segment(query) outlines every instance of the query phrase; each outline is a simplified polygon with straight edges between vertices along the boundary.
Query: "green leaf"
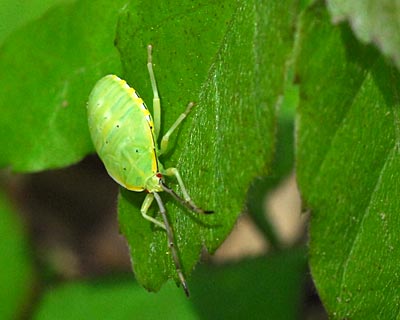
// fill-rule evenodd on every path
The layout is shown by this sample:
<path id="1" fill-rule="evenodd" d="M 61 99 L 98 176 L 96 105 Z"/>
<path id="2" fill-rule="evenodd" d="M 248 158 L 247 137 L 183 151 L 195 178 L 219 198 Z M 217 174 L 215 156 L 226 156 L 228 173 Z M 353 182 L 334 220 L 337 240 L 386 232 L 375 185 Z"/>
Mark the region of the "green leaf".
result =
<path id="1" fill-rule="evenodd" d="M 5 320 L 10 319 L 16 319 L 22 316 L 32 293 L 33 284 L 35 280 L 27 242 L 21 222 L 16 214 L 7 200 L 2 189 L 0 195 L 0 264 L 1 268 L 0 277 L 0 299 L 1 303 L 0 312 L 0 318 Z"/>
<path id="2" fill-rule="evenodd" d="M 399 135 L 400 79 L 398 71 L 385 63 L 380 54 L 372 48 L 359 44 L 347 26 L 334 27 L 330 24 L 328 14 L 321 4 L 305 12 L 300 25 L 299 54 L 297 61 L 298 77 L 301 83 L 297 135 L 297 171 L 299 185 L 306 204 L 312 211 L 310 239 L 310 264 L 315 283 L 322 299 L 332 318 L 363 319 L 370 318 L 372 314 L 381 319 L 389 319 L 398 314 L 400 274 L 399 269 L 400 262 L 399 214 L 400 170 Z"/>
<path id="3" fill-rule="evenodd" d="M 214 215 L 202 216 L 189 212 L 163 194 L 175 234 L 176 246 L 183 264 L 184 273 L 188 275 L 197 261 L 204 246 L 211 253 L 215 251 L 231 230 L 244 205 L 247 190 L 252 180 L 259 175 L 265 175 L 272 158 L 275 138 L 276 109 L 283 91 L 285 67 L 293 42 L 292 26 L 295 13 L 292 1 L 270 1 L 263 3 L 256 1 L 221 2 L 207 1 L 184 1 L 177 8 L 164 1 L 155 10 L 147 2 L 133 3 L 121 17 L 117 41 L 121 54 L 126 77 L 149 103 L 152 98 L 146 67 L 146 45 L 152 43 L 154 48 L 153 55 L 156 75 L 161 95 L 164 132 L 185 108 L 189 101 L 199 102 L 173 139 L 171 152 L 161 159 L 165 167 L 175 166 L 179 169 L 194 200 L 198 205 L 215 211 Z M 150 290 L 157 290 L 169 278 L 177 279 L 176 271 L 169 255 L 165 232 L 156 228 L 141 217 L 139 209 L 144 196 L 122 190 L 119 202 L 119 218 L 122 231 L 129 243 L 135 272 L 139 282 Z M 175 185 L 174 180 L 168 180 L 169 184 Z M 150 213 L 156 215 L 157 209 Z"/>
<path id="4" fill-rule="evenodd" d="M 163 288 L 158 295 L 150 294 L 146 292 L 129 278 L 124 281 L 119 281 L 115 278 L 110 278 L 110 281 L 103 280 L 71 283 L 62 285 L 49 290 L 44 295 L 35 314 L 34 319 L 38 320 L 55 319 L 64 320 L 75 319 L 111 319 L 115 320 L 138 319 L 197 319 L 196 315 L 190 306 L 189 302 L 174 285 Z"/>
<path id="5" fill-rule="evenodd" d="M 373 43 L 386 55 L 392 58 L 396 62 L 398 69 L 400 66 L 400 35 L 399 31 L 400 17 L 400 8 L 398 0 L 360 0 L 356 1 L 340 0 L 328 0 L 327 4 L 331 14 L 335 22 L 348 21 L 357 37 L 365 43 Z"/>
<path id="6" fill-rule="evenodd" d="M 73 0 L 33 0 L 29 1 L 19 0 L 2 0 L 0 3 L 0 44 L 15 30 L 25 25 L 26 23 L 38 18 L 42 15 L 49 9 L 59 4 L 75 1 Z"/>
<path id="7" fill-rule="evenodd" d="M 115 1 L 111 2 L 104 0 L 91 1 L 87 0 L 54 8 L 43 17 L 18 30 L 2 45 L 0 53 L 0 70 L 4 70 L 0 79 L 0 144 L 2 148 L 0 155 L 0 166 L 10 166 L 16 171 L 34 171 L 65 166 L 77 161 L 93 150 L 88 131 L 85 105 L 91 88 L 99 77 L 107 73 L 116 72 L 120 69 L 117 52 L 113 46 L 118 11 L 125 1 Z"/>

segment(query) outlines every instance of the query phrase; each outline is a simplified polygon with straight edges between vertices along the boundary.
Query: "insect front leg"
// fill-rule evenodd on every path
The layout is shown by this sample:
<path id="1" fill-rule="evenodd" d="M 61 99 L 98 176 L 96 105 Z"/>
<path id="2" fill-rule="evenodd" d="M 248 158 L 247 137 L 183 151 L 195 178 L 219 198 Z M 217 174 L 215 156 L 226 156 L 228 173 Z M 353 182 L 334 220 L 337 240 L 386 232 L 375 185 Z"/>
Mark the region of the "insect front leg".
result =
<path id="1" fill-rule="evenodd" d="M 161 123 L 161 113 L 160 100 L 159 98 L 157 85 L 153 69 L 152 58 L 152 46 L 148 44 L 148 61 L 147 65 L 151 83 L 153 94 L 153 114 L 155 130 L 155 136 L 158 137 L 159 135 Z"/>
<path id="2" fill-rule="evenodd" d="M 186 117 L 190 112 L 194 105 L 194 103 L 192 102 L 190 102 L 187 107 L 185 111 L 185 112 L 182 113 L 175 122 L 166 133 L 162 138 L 160 146 L 160 154 L 162 154 L 166 152 L 168 147 L 169 138 L 170 136 L 176 129 Z"/>
<path id="3" fill-rule="evenodd" d="M 143 217 L 144 218 L 149 221 L 166 230 L 166 228 L 164 224 L 152 217 L 148 215 L 147 214 L 148 210 L 152 203 L 154 199 L 154 194 L 152 193 L 148 193 L 145 198 L 145 200 L 144 200 L 140 210 Z"/>

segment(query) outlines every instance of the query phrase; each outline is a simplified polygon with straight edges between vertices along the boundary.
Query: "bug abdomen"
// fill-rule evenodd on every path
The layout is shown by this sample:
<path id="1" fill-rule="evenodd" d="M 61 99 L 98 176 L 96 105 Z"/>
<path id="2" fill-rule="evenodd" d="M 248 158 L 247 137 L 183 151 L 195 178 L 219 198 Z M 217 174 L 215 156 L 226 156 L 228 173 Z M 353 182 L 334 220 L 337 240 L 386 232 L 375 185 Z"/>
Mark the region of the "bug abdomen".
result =
<path id="1" fill-rule="evenodd" d="M 110 176 L 120 184 L 130 190 L 143 191 L 146 180 L 157 171 L 156 147 L 153 128 L 153 121 L 149 112 L 140 97 L 127 85 L 125 81 L 113 75 L 109 75 L 100 79 L 93 89 L 88 101 L 88 116 L 90 133 L 97 152 L 102 160 Z"/>

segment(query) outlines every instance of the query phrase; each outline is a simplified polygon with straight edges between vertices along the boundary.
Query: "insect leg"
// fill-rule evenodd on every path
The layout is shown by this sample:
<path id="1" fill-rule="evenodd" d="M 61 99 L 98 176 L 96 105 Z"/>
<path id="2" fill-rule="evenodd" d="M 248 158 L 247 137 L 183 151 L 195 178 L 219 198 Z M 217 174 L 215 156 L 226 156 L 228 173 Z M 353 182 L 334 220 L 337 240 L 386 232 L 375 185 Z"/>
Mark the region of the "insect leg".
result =
<path id="1" fill-rule="evenodd" d="M 148 193 L 145 198 L 145 200 L 144 200 L 140 210 L 143 217 L 144 218 L 149 221 L 166 230 L 166 226 L 162 223 L 154 218 L 146 214 L 149 208 L 153 201 L 154 197 L 153 193 Z"/>
<path id="2" fill-rule="evenodd" d="M 187 107 L 185 111 L 185 112 L 182 113 L 175 122 L 166 133 L 162 138 L 160 146 L 160 154 L 162 154 L 166 152 L 168 145 L 169 138 L 170 136 L 176 129 L 186 117 L 190 112 L 195 103 L 191 102 L 190 102 Z"/>
<path id="3" fill-rule="evenodd" d="M 153 114 L 155 130 L 155 136 L 158 137 L 159 135 L 161 123 L 161 118 L 160 101 L 157 86 L 153 69 L 152 58 L 152 46 L 148 44 L 147 50 L 148 48 L 148 61 L 147 66 L 150 78 L 153 94 Z"/>
<path id="4" fill-rule="evenodd" d="M 173 231 L 168 221 L 165 207 L 160 196 L 159 196 L 157 192 L 152 193 L 158 204 L 162 218 L 163 218 L 164 223 L 168 239 L 168 244 L 175 266 L 179 278 L 186 295 L 189 297 L 189 291 L 188 286 L 183 274 L 181 265 L 179 257 L 176 248 L 175 248 Z"/>
<path id="5" fill-rule="evenodd" d="M 214 213 L 214 211 L 206 210 L 204 210 L 200 208 L 194 203 L 189 195 L 181 177 L 179 171 L 175 168 L 169 168 L 165 170 L 164 174 L 168 176 L 175 176 L 182 191 L 184 198 L 185 199 L 183 199 L 176 194 L 173 190 L 169 188 L 163 183 L 161 185 L 164 191 L 165 191 L 173 196 L 174 198 L 192 211 L 203 214 L 209 214 Z"/>

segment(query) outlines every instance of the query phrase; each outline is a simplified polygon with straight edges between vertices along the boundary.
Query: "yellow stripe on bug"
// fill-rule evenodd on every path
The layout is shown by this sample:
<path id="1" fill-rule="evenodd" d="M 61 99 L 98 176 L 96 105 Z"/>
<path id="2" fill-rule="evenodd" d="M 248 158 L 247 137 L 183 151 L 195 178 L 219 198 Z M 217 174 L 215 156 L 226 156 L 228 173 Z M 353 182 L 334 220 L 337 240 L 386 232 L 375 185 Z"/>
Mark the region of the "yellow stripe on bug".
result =
<path id="1" fill-rule="evenodd" d="M 126 189 L 130 190 L 131 191 L 140 192 L 146 190 L 142 187 L 138 187 L 127 185 L 125 185 Z"/>

